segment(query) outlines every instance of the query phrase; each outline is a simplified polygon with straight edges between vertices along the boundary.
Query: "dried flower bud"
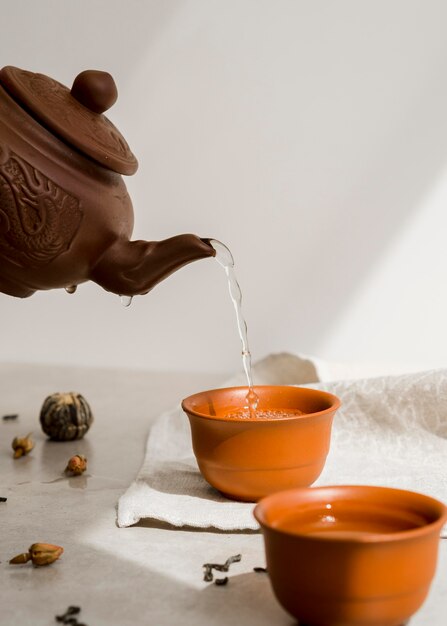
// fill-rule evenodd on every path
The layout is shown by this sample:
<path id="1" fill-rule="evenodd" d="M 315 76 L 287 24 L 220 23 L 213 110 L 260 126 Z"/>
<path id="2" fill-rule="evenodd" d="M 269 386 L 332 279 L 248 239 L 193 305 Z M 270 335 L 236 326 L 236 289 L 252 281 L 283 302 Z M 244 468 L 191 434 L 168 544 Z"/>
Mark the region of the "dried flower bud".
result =
<path id="1" fill-rule="evenodd" d="M 42 566 L 51 564 L 59 558 L 63 552 L 63 548 L 57 545 L 42 543 L 35 543 L 30 546 L 28 553 L 23 553 L 16 556 L 9 561 L 10 564 L 23 564 L 31 560 L 35 566 Z"/>
<path id="2" fill-rule="evenodd" d="M 30 557 L 34 565 L 40 566 L 47 565 L 51 564 L 59 558 L 63 552 L 63 548 L 59 546 L 50 544 L 42 543 L 35 543 L 30 546 L 29 551 Z"/>
<path id="3" fill-rule="evenodd" d="M 81 455 L 75 455 L 69 459 L 65 472 L 70 473 L 74 475 L 80 475 L 87 470 L 87 460 L 85 456 Z"/>
<path id="4" fill-rule="evenodd" d="M 15 437 L 12 443 L 12 447 L 14 450 L 14 458 L 20 458 L 20 457 L 28 454 L 34 447 L 34 443 L 31 437 L 31 432 L 26 437 L 18 438 L 20 437 Z"/>

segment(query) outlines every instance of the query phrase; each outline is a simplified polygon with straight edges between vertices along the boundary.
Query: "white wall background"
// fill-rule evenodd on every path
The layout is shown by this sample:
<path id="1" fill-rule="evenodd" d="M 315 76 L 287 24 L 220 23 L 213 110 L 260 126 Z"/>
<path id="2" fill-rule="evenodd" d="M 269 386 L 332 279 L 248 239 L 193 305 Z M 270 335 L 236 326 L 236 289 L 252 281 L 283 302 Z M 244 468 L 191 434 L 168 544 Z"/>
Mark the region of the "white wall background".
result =
<path id="1" fill-rule="evenodd" d="M 13 0 L 0 0 L 2 19 L 0 62 L 46 73 L 69 85 L 79 71 L 92 67 L 113 73 L 121 96 L 109 116 L 122 131 L 141 163 L 138 173 L 127 181 L 136 214 L 135 238 L 160 239 L 183 231 L 216 237 L 232 248 L 240 278 L 253 358 L 284 349 L 313 354 L 330 360 L 412 364 L 424 366 L 447 366 L 447 244 L 447 4 L 441 0 L 121 0 Z M 121 307 L 118 299 L 93 284 L 81 286 L 73 297 L 63 292 L 40 293 L 24 301 L 1 295 L 0 360 L 9 361 L 53 362 L 185 370 L 233 370 L 240 367 L 239 342 L 222 269 L 211 259 L 193 264 L 172 276 L 147 296 L 136 298 L 129 310 Z"/>

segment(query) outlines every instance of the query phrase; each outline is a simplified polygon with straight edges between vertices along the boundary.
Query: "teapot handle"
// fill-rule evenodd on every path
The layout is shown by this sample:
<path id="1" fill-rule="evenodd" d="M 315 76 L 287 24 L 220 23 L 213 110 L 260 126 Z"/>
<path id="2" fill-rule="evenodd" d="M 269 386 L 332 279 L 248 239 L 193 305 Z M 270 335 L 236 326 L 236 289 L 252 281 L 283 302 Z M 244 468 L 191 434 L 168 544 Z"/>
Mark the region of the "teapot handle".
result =
<path id="1" fill-rule="evenodd" d="M 146 294 L 155 286 L 174 272 L 190 262 L 211 256 L 215 256 L 216 252 L 209 243 L 209 239 L 203 239 L 191 234 L 183 234 L 157 242 L 117 240 L 109 247 L 92 270 L 90 278 L 105 289 L 119 295 L 130 296 Z"/>

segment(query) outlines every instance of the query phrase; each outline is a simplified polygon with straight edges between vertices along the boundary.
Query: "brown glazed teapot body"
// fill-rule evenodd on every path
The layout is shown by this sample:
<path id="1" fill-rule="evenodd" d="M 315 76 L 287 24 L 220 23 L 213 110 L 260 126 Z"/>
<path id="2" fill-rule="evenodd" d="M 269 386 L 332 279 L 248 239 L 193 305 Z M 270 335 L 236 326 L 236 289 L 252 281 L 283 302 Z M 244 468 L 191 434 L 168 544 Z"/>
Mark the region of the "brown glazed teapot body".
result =
<path id="1" fill-rule="evenodd" d="M 117 93 L 112 77 L 104 72 L 88 71 L 77 76 L 71 90 L 46 76 L 5 66 L 0 72 L 0 291 L 13 296 L 26 297 L 38 290 L 74 286 L 91 279 L 109 291 L 128 296 L 145 293 L 170 274 L 189 262 L 216 254 L 208 242 L 193 235 L 180 235 L 160 242 L 130 241 L 133 228 L 133 208 L 121 174 L 133 174 L 139 166 L 124 139 L 103 113 L 116 99 Z"/>

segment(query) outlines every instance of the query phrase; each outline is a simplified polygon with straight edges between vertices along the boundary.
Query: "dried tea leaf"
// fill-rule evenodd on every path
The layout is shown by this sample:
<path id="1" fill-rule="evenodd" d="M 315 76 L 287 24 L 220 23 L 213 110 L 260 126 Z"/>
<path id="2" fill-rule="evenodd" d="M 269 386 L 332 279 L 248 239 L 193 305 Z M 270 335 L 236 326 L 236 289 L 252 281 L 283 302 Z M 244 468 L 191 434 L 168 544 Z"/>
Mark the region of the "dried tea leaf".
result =
<path id="1" fill-rule="evenodd" d="M 237 562 L 241 561 L 242 555 L 238 554 L 239 555 L 230 556 L 224 564 L 212 563 L 207 563 L 203 565 L 204 571 L 204 582 L 211 582 L 213 579 L 213 569 L 217 571 L 224 572 L 228 572 L 231 564 Z M 220 584 L 225 584 L 224 582 Z"/>
<path id="2" fill-rule="evenodd" d="M 75 606 L 69 606 L 65 613 L 63 615 L 55 616 L 55 620 L 60 623 L 67 625 L 80 626 L 88 626 L 77 621 L 77 617 L 73 617 L 79 614 L 82 608 Z"/>
<path id="3" fill-rule="evenodd" d="M 63 615 L 55 616 L 55 618 L 57 622 L 66 624 L 71 623 L 75 623 L 79 625 L 77 626 L 82 626 L 77 622 L 77 618 L 71 617 L 72 616 L 77 615 L 80 613 L 81 609 L 80 607 L 74 606 L 69 606 L 66 611 Z M 74 622 L 70 622 L 67 620 L 74 620 Z"/>

